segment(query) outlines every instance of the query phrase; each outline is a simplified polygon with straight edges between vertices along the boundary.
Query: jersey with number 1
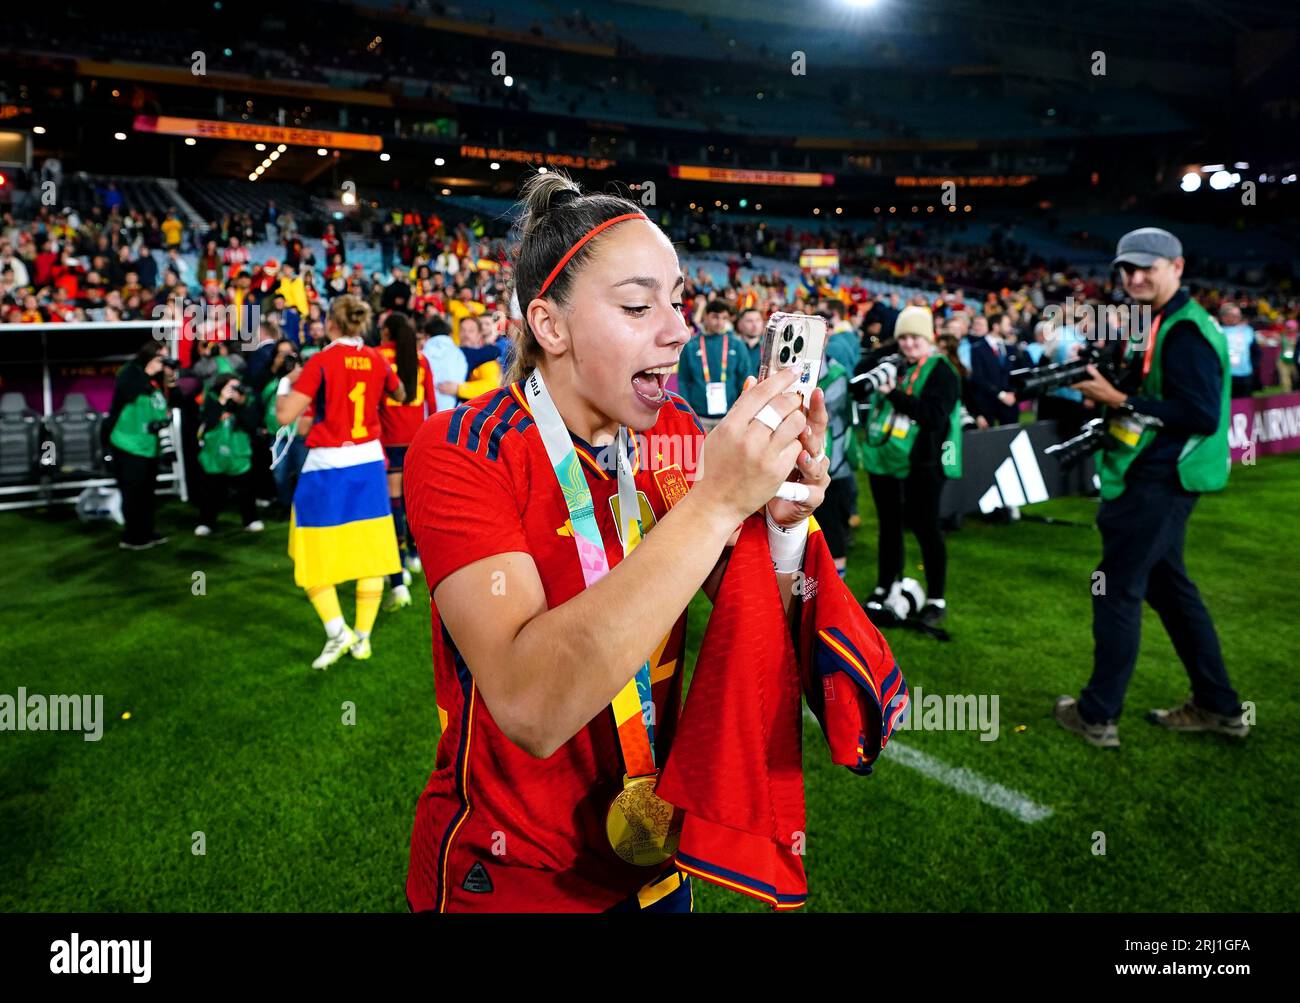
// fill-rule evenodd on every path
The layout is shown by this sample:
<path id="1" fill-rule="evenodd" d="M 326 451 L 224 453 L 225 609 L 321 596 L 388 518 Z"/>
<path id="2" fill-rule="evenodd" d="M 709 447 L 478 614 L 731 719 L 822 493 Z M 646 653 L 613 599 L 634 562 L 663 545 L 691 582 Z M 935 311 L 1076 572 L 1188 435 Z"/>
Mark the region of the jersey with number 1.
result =
<path id="1" fill-rule="evenodd" d="M 307 447 L 335 447 L 366 442 L 380 438 L 380 409 L 385 396 L 396 391 L 401 382 L 380 352 L 357 339 L 338 339 L 308 359 L 293 389 L 312 398 L 315 420 L 307 438 Z"/>
<path id="2" fill-rule="evenodd" d="M 414 396 L 406 402 L 399 402 L 391 396 L 385 396 L 380 415 L 382 443 L 386 446 L 404 446 L 409 445 L 425 419 L 437 408 L 432 407 L 433 375 L 430 365 L 422 353 L 417 353 L 418 363 L 418 377 Z M 379 351 L 392 368 L 396 371 L 396 350 L 391 344 L 384 344 L 379 347 Z"/>

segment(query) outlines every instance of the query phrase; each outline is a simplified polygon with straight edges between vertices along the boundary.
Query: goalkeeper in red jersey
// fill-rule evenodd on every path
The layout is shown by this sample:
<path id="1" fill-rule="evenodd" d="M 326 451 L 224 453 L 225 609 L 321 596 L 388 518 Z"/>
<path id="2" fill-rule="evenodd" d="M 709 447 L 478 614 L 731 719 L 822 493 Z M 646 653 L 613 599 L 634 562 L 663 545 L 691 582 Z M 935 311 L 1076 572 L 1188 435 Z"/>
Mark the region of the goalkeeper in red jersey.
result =
<path id="1" fill-rule="evenodd" d="M 369 306 L 355 296 L 343 295 L 332 300 L 327 322 L 329 345 L 307 361 L 289 393 L 276 400 L 276 419 L 282 426 L 294 423 L 310 404 L 316 419 L 307 437 L 308 454 L 293 497 L 288 550 L 295 563 L 295 582 L 305 589 L 325 628 L 328 640 L 312 667 L 323 670 L 348 653 L 359 660 L 371 657 L 370 635 L 383 595 L 383 577 L 401 570 L 386 484 L 385 460 L 380 441 L 380 406 L 384 394 L 405 400 L 405 386 L 380 353 L 361 340 L 372 316 Z M 356 580 L 355 630 L 347 625 L 340 608 L 336 584 Z"/>

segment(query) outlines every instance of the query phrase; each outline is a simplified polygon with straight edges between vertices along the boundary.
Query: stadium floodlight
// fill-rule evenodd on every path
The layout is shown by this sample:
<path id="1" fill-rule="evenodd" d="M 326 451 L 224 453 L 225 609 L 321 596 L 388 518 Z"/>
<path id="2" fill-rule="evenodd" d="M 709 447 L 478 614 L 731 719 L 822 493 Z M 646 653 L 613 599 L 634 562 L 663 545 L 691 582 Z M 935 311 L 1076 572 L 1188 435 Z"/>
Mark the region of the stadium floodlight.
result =
<path id="1" fill-rule="evenodd" d="M 876 5 L 877 0 L 842 0 L 846 5 L 853 8 L 862 9 L 873 7 Z"/>
<path id="2" fill-rule="evenodd" d="M 739 208 L 746 208 L 748 203 L 747 204 L 747 199 L 742 198 L 738 201 Z"/>
<path id="3" fill-rule="evenodd" d="M 268 159 L 271 161 L 279 160 L 280 155 L 279 150 L 270 152 Z"/>
<path id="4" fill-rule="evenodd" d="M 261 162 L 261 166 L 265 169 L 265 168 L 269 168 L 272 164 L 271 158 L 266 158 Z"/>
<path id="5" fill-rule="evenodd" d="M 760 204 L 756 204 L 755 206 L 755 210 L 757 211 L 761 211 L 762 209 L 762 205 Z"/>
<path id="6" fill-rule="evenodd" d="M 1249 169 L 1249 162 L 1240 161 L 1234 163 L 1233 167 L 1237 170 L 1245 170 Z"/>
<path id="7" fill-rule="evenodd" d="M 1209 164 L 1201 166 L 1201 171 L 1207 174 L 1212 174 L 1216 172 L 1224 170 L 1225 166 L 1224 164 Z"/>
<path id="8" fill-rule="evenodd" d="M 255 173 L 251 173 L 247 176 L 249 181 L 256 181 L 259 176 Z"/>
<path id="9" fill-rule="evenodd" d="M 445 159 L 441 157 L 437 157 L 434 162 L 436 166 L 440 167 L 445 165 Z"/>
<path id="10" fill-rule="evenodd" d="M 508 88 L 513 86 L 514 81 L 512 75 L 506 75 L 503 79 L 504 86 Z"/>
<path id="11" fill-rule="evenodd" d="M 548 173 L 548 168 L 545 166 L 541 166 L 537 169 L 540 174 Z M 694 207 L 692 203 L 692 208 Z"/>
<path id="12" fill-rule="evenodd" d="M 837 207 L 835 211 L 837 215 L 842 215 L 843 211 L 842 207 Z"/>
<path id="13" fill-rule="evenodd" d="M 287 150 L 287 145 L 283 144 L 279 144 L 277 148 L 277 152 L 284 154 Z"/>
<path id="14" fill-rule="evenodd" d="M 1188 193 L 1197 191 L 1201 187 L 1202 181 L 1200 174 L 1194 171 L 1190 171 L 1184 174 L 1180 182 L 1180 186 L 1181 190 Z"/>
<path id="15" fill-rule="evenodd" d="M 1224 190 L 1232 186 L 1233 182 L 1233 175 L 1225 170 L 1221 169 L 1212 173 L 1209 180 L 1210 187 L 1215 190 Z"/>
<path id="16" fill-rule="evenodd" d="M 326 156 L 328 151 L 324 148 L 318 148 L 316 152 L 318 156 Z"/>
<path id="17" fill-rule="evenodd" d="M 127 137 L 124 132 L 115 132 L 114 135 L 115 140 L 120 141 L 125 141 Z"/>
<path id="18" fill-rule="evenodd" d="M 354 190 L 350 189 L 343 189 L 340 200 L 343 205 L 348 206 L 352 206 L 356 204 L 357 198 Z"/>
<path id="19" fill-rule="evenodd" d="M 33 133 L 37 135 L 44 135 L 46 131 L 45 127 L 41 126 L 35 126 L 32 130 Z"/>
<path id="20" fill-rule="evenodd" d="M 495 162 L 491 162 L 489 166 L 491 170 L 496 171 L 500 169 L 500 163 L 493 161 Z"/>
<path id="21" fill-rule="evenodd" d="M 254 149 L 258 152 L 264 152 L 267 148 L 264 143 L 256 143 Z"/>
<path id="22" fill-rule="evenodd" d="M 384 152 L 380 154 L 379 159 L 383 162 L 388 162 L 391 160 L 391 156 L 388 152 Z"/>
<path id="23" fill-rule="evenodd" d="M 197 140 L 193 137 L 187 137 L 184 141 L 185 145 L 190 146 L 196 146 Z"/>
<path id="24" fill-rule="evenodd" d="M 821 211 L 819 207 L 815 207 L 813 210 L 813 215 L 820 215 L 820 211 Z"/>
<path id="25" fill-rule="evenodd" d="M 443 188 L 440 193 L 444 196 L 448 196 L 451 194 L 451 190 L 448 188 Z"/>

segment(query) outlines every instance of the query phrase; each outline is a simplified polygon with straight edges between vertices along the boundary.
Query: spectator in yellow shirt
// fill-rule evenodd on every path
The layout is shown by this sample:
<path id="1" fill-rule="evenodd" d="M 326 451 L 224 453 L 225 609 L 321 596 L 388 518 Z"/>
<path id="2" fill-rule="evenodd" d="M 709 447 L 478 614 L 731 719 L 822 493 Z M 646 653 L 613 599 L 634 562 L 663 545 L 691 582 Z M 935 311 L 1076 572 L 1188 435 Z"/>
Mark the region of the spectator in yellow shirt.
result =
<path id="1" fill-rule="evenodd" d="M 452 395 L 463 401 L 471 400 L 501 386 L 502 372 L 494 344 L 495 336 L 488 342 L 484 332 L 486 325 L 479 317 L 466 315 L 461 322 L 461 349 L 472 362 L 468 380 L 459 383 L 450 380 L 439 382 L 436 389 L 441 393 Z M 474 362 L 485 354 L 477 349 L 492 348 L 491 357 L 474 366 Z"/>
<path id="2" fill-rule="evenodd" d="M 167 249 L 175 248 L 180 249 L 184 227 L 182 222 L 178 219 L 174 210 L 169 210 L 164 220 L 160 226 L 164 240 L 164 244 Z"/>
<path id="3" fill-rule="evenodd" d="M 467 317 L 476 317 L 482 315 L 486 310 L 485 304 L 473 300 L 473 290 L 468 286 L 462 286 L 457 289 L 456 297 L 448 303 L 448 311 L 452 320 L 452 338 L 457 344 L 461 344 L 460 326 L 462 321 Z"/>
<path id="4" fill-rule="evenodd" d="M 286 306 L 296 308 L 301 316 L 306 317 L 308 310 L 308 298 L 303 277 L 296 274 L 292 266 L 286 263 L 281 266 L 277 293 L 285 298 Z"/>

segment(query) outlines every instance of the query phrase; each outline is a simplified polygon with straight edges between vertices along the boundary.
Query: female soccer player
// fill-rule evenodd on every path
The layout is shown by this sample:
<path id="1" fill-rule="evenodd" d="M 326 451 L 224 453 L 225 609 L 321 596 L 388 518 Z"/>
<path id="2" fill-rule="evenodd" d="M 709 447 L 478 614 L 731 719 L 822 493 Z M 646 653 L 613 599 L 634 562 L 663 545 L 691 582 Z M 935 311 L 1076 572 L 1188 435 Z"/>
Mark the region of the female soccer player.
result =
<path id="1" fill-rule="evenodd" d="M 405 573 L 401 570 L 389 576 L 391 594 L 385 610 L 396 610 L 410 605 L 409 576 L 420 572 L 421 566 L 418 553 L 412 545 L 408 551 L 408 530 L 405 512 L 402 485 L 404 458 L 413 436 L 433 409 L 429 400 L 434 383 L 430 365 L 418 349 L 415 329 L 408 315 L 395 312 L 388 315 L 381 326 L 381 343 L 379 350 L 387 362 L 401 375 L 405 394 L 404 400 L 386 396 L 380 415 L 381 438 L 388 465 L 388 491 L 399 553 Z"/>
<path id="2" fill-rule="evenodd" d="M 632 202 L 609 195 L 586 194 L 556 171 L 535 176 L 525 185 L 523 232 L 514 273 L 524 320 L 508 384 L 425 422 L 407 454 L 407 509 L 432 595 L 435 680 L 442 733 L 434 772 L 416 810 L 407 893 L 413 910 L 512 911 L 689 910 L 690 886 L 672 864 L 663 802 L 652 791 L 675 729 L 681 685 L 686 607 L 698 590 L 715 595 L 737 527 L 766 505 L 783 598 L 788 602 L 809 516 L 826 490 L 825 407 L 819 391 L 806 418 L 789 370 L 748 387 L 707 440 L 687 403 L 663 387 L 690 335 L 681 312 L 682 271 L 670 241 Z M 811 494 L 802 505 L 772 498 L 797 467 Z M 654 829 L 649 841 L 625 836 Z"/>
<path id="3" fill-rule="evenodd" d="M 276 417 L 281 426 L 293 424 L 310 404 L 316 419 L 307 437 L 308 454 L 295 491 L 290 521 L 289 553 L 295 562 L 295 583 L 304 587 L 326 630 L 327 642 L 312 668 L 325 669 L 348 652 L 360 660 L 371 657 L 370 635 L 383 593 L 383 577 L 400 569 L 386 482 L 378 412 L 385 392 L 402 402 L 406 390 L 381 353 L 361 341 L 371 319 L 370 307 L 354 296 L 342 295 L 331 302 L 327 323 L 328 346 L 306 362 L 291 391 L 277 400 Z M 355 631 L 347 625 L 340 610 L 335 585 L 356 579 Z"/>

